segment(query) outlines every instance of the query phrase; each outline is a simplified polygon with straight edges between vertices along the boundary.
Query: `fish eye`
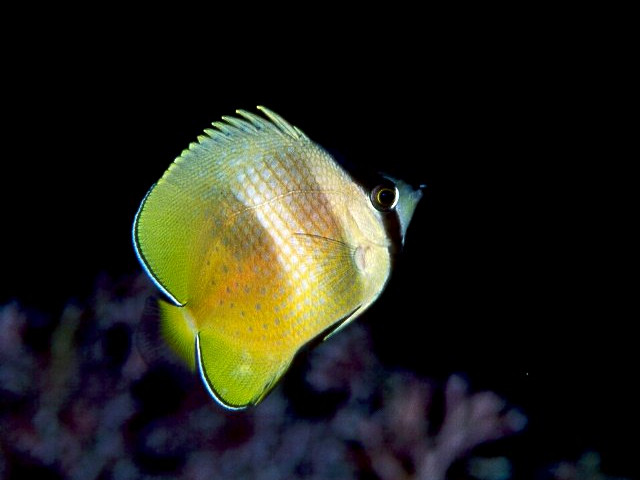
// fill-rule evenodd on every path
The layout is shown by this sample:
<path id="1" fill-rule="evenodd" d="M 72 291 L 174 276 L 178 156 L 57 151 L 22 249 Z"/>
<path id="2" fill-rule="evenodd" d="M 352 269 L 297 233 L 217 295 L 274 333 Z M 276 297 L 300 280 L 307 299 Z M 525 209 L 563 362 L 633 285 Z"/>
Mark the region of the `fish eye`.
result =
<path id="1" fill-rule="evenodd" d="M 397 189 L 394 185 L 389 185 L 385 184 L 383 185 L 379 185 L 372 189 L 370 196 L 372 204 L 377 210 L 384 211 L 390 211 L 395 207 L 398 201 L 399 193 Z"/>

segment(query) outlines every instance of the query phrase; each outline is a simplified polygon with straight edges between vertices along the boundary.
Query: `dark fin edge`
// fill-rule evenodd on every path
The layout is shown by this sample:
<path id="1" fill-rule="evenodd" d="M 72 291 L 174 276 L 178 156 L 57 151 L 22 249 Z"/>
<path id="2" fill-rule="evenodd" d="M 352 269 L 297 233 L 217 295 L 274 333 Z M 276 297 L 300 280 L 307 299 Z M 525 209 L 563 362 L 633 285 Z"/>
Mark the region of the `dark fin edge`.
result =
<path id="1" fill-rule="evenodd" d="M 225 401 L 220 394 L 216 391 L 208 377 L 202 357 L 200 343 L 200 335 L 198 332 L 195 339 L 195 363 L 198 374 L 202 381 L 208 394 L 212 398 L 221 406 L 226 409 L 233 411 L 242 411 L 261 402 L 277 385 L 281 381 L 289 367 L 288 365 L 284 372 L 280 377 L 268 384 L 260 395 L 253 401 L 244 405 L 237 405 L 231 404 Z M 353 319 L 353 315 L 361 308 L 361 304 L 347 315 L 329 327 L 300 347 L 291 358 L 290 363 L 302 352 L 308 351 L 314 346 L 325 340 L 342 328 Z"/>
<path id="2" fill-rule="evenodd" d="M 200 333 L 198 332 L 195 339 L 195 362 L 197 371 L 207 392 L 219 405 L 228 410 L 237 411 L 243 410 L 256 403 L 251 403 L 244 405 L 235 405 L 225 402 L 215 389 L 208 377 L 206 371 L 202 357 L 200 343 Z"/>
<path id="3" fill-rule="evenodd" d="M 156 182 L 148 191 L 140 204 L 135 216 L 132 231 L 132 240 L 135 253 L 147 276 L 151 279 L 154 284 L 171 303 L 180 307 L 186 305 L 179 302 L 163 284 L 157 279 L 139 246 L 138 233 L 138 223 L 140 214 L 144 208 L 144 207 L 149 196 L 157 185 Z"/>

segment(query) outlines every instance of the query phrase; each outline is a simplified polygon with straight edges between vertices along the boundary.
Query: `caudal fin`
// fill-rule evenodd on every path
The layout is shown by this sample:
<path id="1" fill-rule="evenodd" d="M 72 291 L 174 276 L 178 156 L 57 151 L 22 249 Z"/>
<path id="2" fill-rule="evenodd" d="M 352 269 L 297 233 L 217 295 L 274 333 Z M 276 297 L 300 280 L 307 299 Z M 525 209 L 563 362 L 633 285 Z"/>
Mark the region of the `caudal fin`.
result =
<path id="1" fill-rule="evenodd" d="M 173 305 L 163 300 L 151 298 L 147 301 L 136 335 L 136 345 L 146 362 L 151 364 L 159 362 L 179 363 L 195 371 L 195 340 L 196 334 L 189 319 L 187 310 Z"/>

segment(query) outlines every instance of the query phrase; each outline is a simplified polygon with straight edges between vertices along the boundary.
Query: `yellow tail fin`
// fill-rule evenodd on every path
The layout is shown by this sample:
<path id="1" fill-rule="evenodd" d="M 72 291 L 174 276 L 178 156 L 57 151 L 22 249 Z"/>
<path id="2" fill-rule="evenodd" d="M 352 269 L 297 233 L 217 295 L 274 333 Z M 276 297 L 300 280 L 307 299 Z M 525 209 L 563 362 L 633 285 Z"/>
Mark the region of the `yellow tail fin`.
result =
<path id="1" fill-rule="evenodd" d="M 148 300 L 136 333 L 136 345 L 146 363 L 153 364 L 160 362 L 179 363 L 188 367 L 193 371 L 195 370 L 195 341 L 196 333 L 192 323 L 188 317 L 186 309 L 174 306 L 165 301 L 151 297 Z"/>
<path id="2" fill-rule="evenodd" d="M 197 332 L 187 309 L 182 307 L 178 307 L 159 299 L 158 303 L 160 316 L 159 323 L 160 335 L 168 345 L 174 354 L 182 361 L 193 370 L 195 369 L 195 340 Z"/>

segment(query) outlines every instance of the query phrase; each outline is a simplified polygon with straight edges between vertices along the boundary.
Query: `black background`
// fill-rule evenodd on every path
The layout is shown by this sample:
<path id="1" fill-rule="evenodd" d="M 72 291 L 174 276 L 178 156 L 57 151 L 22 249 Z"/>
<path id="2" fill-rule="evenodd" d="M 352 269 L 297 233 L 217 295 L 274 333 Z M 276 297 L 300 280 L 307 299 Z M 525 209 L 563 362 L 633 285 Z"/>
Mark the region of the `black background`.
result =
<path id="1" fill-rule="evenodd" d="M 475 388 L 496 390 L 529 416 L 528 430 L 508 447 L 533 467 L 594 449 L 602 452 L 604 468 L 628 476 L 637 445 L 626 438 L 638 403 L 631 393 L 637 359 L 631 325 L 635 317 L 623 306 L 631 291 L 623 248 L 630 219 L 622 213 L 629 194 L 623 182 L 625 174 L 612 165 L 616 143 L 610 125 L 616 118 L 609 108 L 617 95 L 608 57 L 597 36 L 550 34 L 548 28 L 529 27 L 523 34 L 520 23 L 496 34 L 489 28 L 431 30 L 436 20 L 408 26 L 401 38 L 374 27 L 375 39 L 308 48 L 295 40 L 298 32 L 286 31 L 276 38 L 267 30 L 244 37 L 244 46 L 223 35 L 191 40 L 188 27 L 158 27 L 159 38 L 137 34 L 137 26 L 116 24 L 99 28 L 84 21 L 72 29 L 53 26 L 44 35 L 13 36 L 4 59 L 2 99 L 2 163 L 0 171 L 1 254 L 0 304 L 14 299 L 55 316 L 69 299 L 84 301 L 102 272 L 117 276 L 141 270 L 131 247 L 130 226 L 140 200 L 176 156 L 212 122 L 241 108 L 251 110 L 265 104 L 326 148 L 354 162 L 429 186 L 407 233 L 406 250 L 383 297 L 360 321 L 370 324 L 379 356 L 388 365 L 443 379 L 454 371 L 466 374 Z M 318 31 L 318 40 L 331 34 L 327 25 Z"/>

